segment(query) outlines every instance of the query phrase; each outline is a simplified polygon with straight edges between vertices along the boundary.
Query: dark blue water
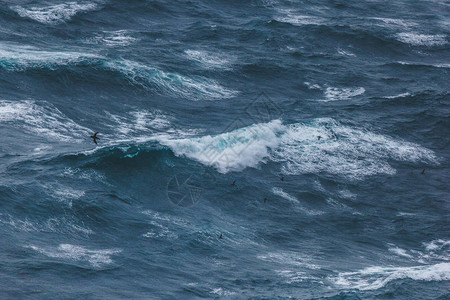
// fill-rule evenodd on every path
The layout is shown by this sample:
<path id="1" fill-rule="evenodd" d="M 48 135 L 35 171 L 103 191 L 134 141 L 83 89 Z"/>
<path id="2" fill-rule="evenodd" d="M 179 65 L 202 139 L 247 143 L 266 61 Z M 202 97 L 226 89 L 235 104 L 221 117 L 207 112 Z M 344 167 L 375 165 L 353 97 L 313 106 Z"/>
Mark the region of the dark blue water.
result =
<path id="1" fill-rule="evenodd" d="M 70 2 L 17 0 L 0 2 L 0 299 L 185 299 L 196 298 L 265 299 L 280 298 L 313 299 L 450 299 L 450 280 L 450 106 L 450 1 L 305 1 L 261 0 L 233 1 L 202 0 L 146 1 L 91 0 Z M 98 146 L 89 136 L 98 131 Z"/>

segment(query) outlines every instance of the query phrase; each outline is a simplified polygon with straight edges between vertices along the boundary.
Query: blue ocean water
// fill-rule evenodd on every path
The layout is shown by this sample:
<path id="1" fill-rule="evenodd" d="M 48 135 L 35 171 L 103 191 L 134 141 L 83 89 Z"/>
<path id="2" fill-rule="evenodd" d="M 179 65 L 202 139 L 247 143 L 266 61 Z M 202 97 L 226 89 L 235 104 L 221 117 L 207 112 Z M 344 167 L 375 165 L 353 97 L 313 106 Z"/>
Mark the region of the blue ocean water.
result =
<path id="1" fill-rule="evenodd" d="M 450 150 L 449 146 L 450 120 L 450 1 L 259 0 L 231 1 L 208 0 L 127 0 L 45 1 L 0 1 L 0 299 L 274 299 L 450 299 Z M 98 131 L 98 146 L 89 136 Z"/>

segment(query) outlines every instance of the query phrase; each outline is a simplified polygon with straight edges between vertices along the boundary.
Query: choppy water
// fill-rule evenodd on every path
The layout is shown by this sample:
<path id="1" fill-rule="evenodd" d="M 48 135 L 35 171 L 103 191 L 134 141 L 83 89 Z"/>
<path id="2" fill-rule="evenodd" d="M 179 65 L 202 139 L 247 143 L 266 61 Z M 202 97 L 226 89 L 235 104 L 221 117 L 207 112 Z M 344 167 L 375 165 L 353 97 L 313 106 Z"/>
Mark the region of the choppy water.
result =
<path id="1" fill-rule="evenodd" d="M 449 163 L 450 1 L 285 1 L 281 0 L 215 1 L 196 0 L 154 1 L 38 1 L 0 1 L 0 299 L 150 299 L 227 298 L 368 299 L 446 299 L 450 297 Z M 88 136 L 99 130 L 98 147 Z"/>

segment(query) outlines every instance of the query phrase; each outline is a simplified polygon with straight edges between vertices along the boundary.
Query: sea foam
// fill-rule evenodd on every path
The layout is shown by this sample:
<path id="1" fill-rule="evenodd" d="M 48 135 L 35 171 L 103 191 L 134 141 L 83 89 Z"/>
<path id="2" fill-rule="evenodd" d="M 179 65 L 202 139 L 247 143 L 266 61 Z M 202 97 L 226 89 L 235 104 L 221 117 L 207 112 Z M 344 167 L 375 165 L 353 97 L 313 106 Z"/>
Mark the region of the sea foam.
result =
<path id="1" fill-rule="evenodd" d="M 73 1 L 64 3 L 51 5 L 47 6 L 11 6 L 11 9 L 17 12 L 21 17 L 28 18 L 32 19 L 41 23 L 52 24 L 56 24 L 64 22 L 69 20 L 78 13 L 86 11 L 94 10 L 98 8 L 98 4 L 93 2 L 87 2 L 83 1 L 77 2 Z"/>
<path id="2" fill-rule="evenodd" d="M 324 118 L 305 123 L 296 123 L 284 126 L 280 120 L 253 125 L 217 135 L 180 139 L 164 139 L 160 141 L 163 145 L 170 146 L 176 155 L 182 155 L 196 160 L 204 164 L 216 167 L 219 172 L 239 171 L 247 167 L 257 167 L 260 162 L 270 160 L 281 163 L 282 173 L 295 175 L 310 173 L 323 173 L 341 176 L 353 180 L 358 180 L 370 175 L 383 174 L 393 174 L 397 171 L 389 164 L 390 160 L 414 162 L 438 163 L 435 153 L 419 145 L 361 129 L 345 126 L 332 119 Z"/>
<path id="3" fill-rule="evenodd" d="M 408 279 L 424 281 L 441 281 L 450 280 L 450 263 L 437 263 L 439 264 L 430 265 L 407 267 L 371 267 L 355 272 L 347 272 L 339 273 L 337 277 L 331 279 L 336 285 L 341 287 L 362 290 L 375 290 L 383 287 L 390 282 L 395 280 L 408 278 Z"/>
<path id="4" fill-rule="evenodd" d="M 56 139 L 61 141 L 82 143 L 87 131 L 88 132 L 92 131 L 76 123 L 64 115 L 63 113 L 53 106 L 45 102 L 40 102 L 39 104 L 32 100 L 16 101 L 0 100 L 0 123 L 10 123 L 23 129 L 31 134 L 44 137 L 48 139 Z"/>

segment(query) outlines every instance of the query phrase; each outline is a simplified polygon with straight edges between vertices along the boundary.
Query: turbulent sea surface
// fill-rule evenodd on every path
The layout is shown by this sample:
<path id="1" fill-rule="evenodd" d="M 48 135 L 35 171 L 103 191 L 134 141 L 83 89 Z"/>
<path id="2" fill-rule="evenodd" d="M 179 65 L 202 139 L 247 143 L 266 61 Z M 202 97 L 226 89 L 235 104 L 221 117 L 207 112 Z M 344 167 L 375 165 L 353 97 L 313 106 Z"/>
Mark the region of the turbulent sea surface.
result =
<path id="1" fill-rule="evenodd" d="M 0 299 L 189 299 L 193 298 L 260 299 L 285 298 L 308 299 L 450 299 L 450 106 L 450 1 L 234 0 L 119 1 L 115 0 L 60 1 L 0 0 Z M 97 146 L 89 136 L 98 131 Z"/>

